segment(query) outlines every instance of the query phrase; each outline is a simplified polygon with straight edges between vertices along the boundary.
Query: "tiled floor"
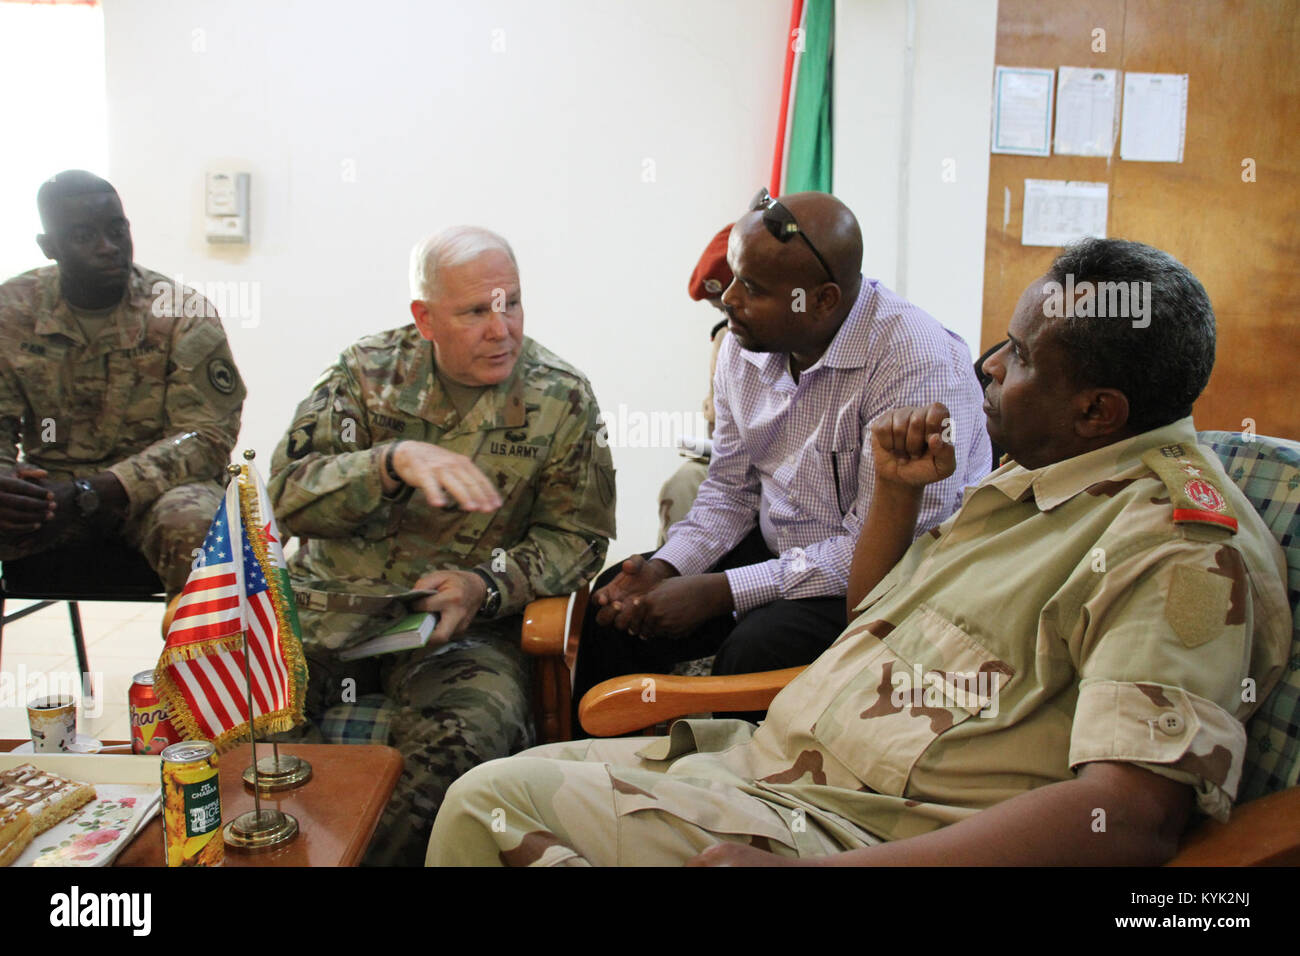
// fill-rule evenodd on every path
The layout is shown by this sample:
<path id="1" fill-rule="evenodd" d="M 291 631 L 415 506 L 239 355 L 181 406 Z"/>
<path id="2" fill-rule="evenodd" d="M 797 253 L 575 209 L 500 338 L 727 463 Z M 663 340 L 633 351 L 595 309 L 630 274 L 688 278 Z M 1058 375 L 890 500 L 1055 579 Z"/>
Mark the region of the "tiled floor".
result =
<path id="1" fill-rule="evenodd" d="M 164 605 L 160 603 L 95 602 L 79 604 L 95 696 L 93 703 L 84 702 L 78 717 L 78 732 L 104 740 L 129 740 L 127 697 L 133 674 L 153 667 L 162 648 L 160 628 Z M 67 605 L 58 603 L 5 626 L 0 641 L 0 738 L 29 738 L 26 708 L 29 698 L 49 692 L 72 691 L 80 700 L 81 692 Z M 9 601 L 4 606 L 8 614 L 33 602 Z"/>

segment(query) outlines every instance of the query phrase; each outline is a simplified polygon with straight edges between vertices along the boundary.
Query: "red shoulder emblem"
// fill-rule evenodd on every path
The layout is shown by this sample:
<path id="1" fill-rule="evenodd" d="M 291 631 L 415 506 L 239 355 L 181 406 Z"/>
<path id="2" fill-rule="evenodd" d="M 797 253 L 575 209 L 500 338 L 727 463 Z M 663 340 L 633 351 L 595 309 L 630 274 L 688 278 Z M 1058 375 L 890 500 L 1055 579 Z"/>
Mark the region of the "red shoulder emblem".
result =
<path id="1" fill-rule="evenodd" d="M 1187 482 L 1184 487 L 1184 493 L 1191 502 L 1206 510 L 1222 514 L 1227 511 L 1227 503 L 1217 489 L 1212 485 L 1202 480 L 1196 479 Z"/>

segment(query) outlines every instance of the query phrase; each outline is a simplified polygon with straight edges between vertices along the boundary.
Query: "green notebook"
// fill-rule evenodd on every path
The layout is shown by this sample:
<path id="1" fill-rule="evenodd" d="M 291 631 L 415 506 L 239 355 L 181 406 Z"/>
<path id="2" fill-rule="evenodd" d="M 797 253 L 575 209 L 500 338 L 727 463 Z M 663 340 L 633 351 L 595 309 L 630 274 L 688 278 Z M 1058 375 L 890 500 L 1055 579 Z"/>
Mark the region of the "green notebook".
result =
<path id="1" fill-rule="evenodd" d="M 378 635 L 339 653 L 338 658 L 343 661 L 347 661 L 422 647 L 426 645 L 439 620 L 437 612 L 415 612 L 395 622 Z"/>

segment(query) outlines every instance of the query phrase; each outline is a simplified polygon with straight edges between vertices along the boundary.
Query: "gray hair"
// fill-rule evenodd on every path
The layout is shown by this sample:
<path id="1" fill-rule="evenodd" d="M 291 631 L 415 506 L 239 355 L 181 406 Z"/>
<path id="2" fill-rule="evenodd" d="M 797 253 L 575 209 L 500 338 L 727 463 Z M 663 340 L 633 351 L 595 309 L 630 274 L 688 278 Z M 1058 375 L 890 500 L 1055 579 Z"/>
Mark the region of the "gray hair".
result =
<path id="1" fill-rule="evenodd" d="M 490 251 L 505 252 L 517 271 L 518 267 L 513 250 L 503 237 L 487 229 L 474 226 L 456 226 L 427 237 L 415 245 L 411 252 L 410 269 L 410 291 L 413 300 L 432 301 L 440 293 L 439 274 L 442 269 L 465 264 Z"/>

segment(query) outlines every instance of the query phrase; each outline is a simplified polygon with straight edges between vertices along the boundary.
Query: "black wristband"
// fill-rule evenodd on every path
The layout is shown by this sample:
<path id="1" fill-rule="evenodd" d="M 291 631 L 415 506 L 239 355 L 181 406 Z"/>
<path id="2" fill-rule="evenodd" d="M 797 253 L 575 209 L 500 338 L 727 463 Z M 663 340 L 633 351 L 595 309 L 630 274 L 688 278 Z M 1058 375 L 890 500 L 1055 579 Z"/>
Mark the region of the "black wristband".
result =
<path id="1" fill-rule="evenodd" d="M 501 592 L 493 576 L 479 568 L 475 567 L 468 569 L 485 583 L 486 591 L 483 603 L 478 611 L 478 615 L 488 618 L 495 617 L 500 608 L 501 600 Z"/>
<path id="2" fill-rule="evenodd" d="M 405 482 L 395 470 L 393 464 L 396 449 L 403 441 L 399 440 L 392 443 L 388 448 L 383 459 L 383 467 L 385 472 L 390 479 L 404 486 Z"/>

